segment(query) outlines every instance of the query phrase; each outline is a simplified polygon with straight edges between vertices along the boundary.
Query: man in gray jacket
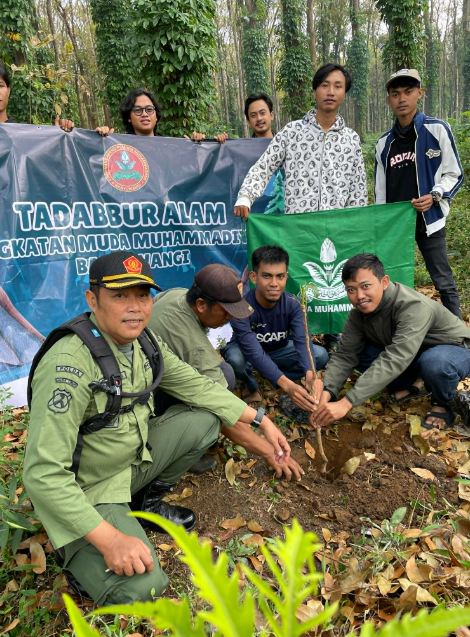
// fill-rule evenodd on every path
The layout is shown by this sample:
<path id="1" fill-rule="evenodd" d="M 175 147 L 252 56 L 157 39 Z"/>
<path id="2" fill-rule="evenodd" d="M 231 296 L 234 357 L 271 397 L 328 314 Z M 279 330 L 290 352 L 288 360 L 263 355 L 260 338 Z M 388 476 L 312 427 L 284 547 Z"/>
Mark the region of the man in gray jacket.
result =
<path id="1" fill-rule="evenodd" d="M 339 349 L 326 368 L 324 388 L 318 409 L 311 417 L 313 425 L 324 426 L 345 416 L 352 406 L 357 406 L 387 386 L 394 391 L 397 399 L 417 393 L 417 379 L 422 378 L 426 388 L 431 394 L 432 410 L 423 419 L 422 424 L 427 428 L 439 427 L 444 428 L 452 425 L 456 412 L 461 416 L 464 424 L 470 428 L 470 402 L 467 395 L 456 391 L 459 382 L 470 374 L 470 329 L 444 306 L 412 289 L 390 281 L 380 260 L 373 254 L 359 254 L 347 261 L 341 274 L 350 302 L 353 306 L 345 325 Z M 354 369 L 364 372 L 345 396 L 338 400 L 339 392 Z"/>

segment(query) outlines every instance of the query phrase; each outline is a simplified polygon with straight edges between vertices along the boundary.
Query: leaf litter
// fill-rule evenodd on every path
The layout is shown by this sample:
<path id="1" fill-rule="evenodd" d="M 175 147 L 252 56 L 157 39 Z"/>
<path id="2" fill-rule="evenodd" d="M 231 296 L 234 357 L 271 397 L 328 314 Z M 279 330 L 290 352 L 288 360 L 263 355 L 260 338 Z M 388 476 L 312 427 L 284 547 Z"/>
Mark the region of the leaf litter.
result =
<path id="1" fill-rule="evenodd" d="M 325 450 L 333 460 L 325 476 L 319 473 L 315 447 L 306 439 L 314 437 L 310 427 L 294 420 L 278 421 L 291 444 L 293 455 L 306 472 L 299 484 L 276 478 L 264 461 L 248 456 L 227 457 L 223 444 L 218 447 L 219 468 L 209 475 L 184 477 L 170 500 L 192 507 L 198 514 L 200 536 L 232 555 L 234 566 L 244 561 L 263 577 L 265 560 L 259 546 L 282 533 L 282 525 L 297 517 L 305 530 L 315 531 L 323 545 L 315 556 L 317 567 L 324 570 L 322 584 L 318 595 L 305 601 L 299 609 L 299 617 L 311 617 L 333 601 L 340 601 L 340 609 L 333 621 L 335 634 L 358 625 L 366 618 L 372 618 L 378 627 L 404 611 L 416 612 L 425 605 L 430 609 L 443 601 L 449 604 L 467 604 L 470 597 L 470 485 L 455 482 L 456 477 L 470 482 L 469 441 L 451 431 L 423 430 L 420 419 L 429 411 L 429 400 L 421 398 L 401 405 L 389 404 L 384 396 L 352 410 L 347 417 L 325 432 Z M 33 569 L 38 591 L 34 604 L 58 611 L 62 606 L 57 592 L 68 590 L 63 575 L 54 585 L 47 581 L 48 565 L 45 557 L 50 548 L 46 533 L 38 532 L 35 536 L 22 540 L 10 566 Z M 176 559 L 177 547 L 158 536 L 150 536 L 165 567 L 173 578 L 186 568 Z M 22 449 L 26 440 L 25 430 L 18 428 L 4 440 L 4 455 Z M 278 392 L 269 396 L 268 410 L 272 418 L 282 418 L 278 408 Z M 22 574 L 13 572 L 4 593 L 13 593 L 18 589 Z M 406 512 L 399 523 L 391 524 L 394 514 L 401 507 Z M 12 613 L 5 623 L 16 621 Z M 237 481 L 243 475 L 252 478 Z"/>

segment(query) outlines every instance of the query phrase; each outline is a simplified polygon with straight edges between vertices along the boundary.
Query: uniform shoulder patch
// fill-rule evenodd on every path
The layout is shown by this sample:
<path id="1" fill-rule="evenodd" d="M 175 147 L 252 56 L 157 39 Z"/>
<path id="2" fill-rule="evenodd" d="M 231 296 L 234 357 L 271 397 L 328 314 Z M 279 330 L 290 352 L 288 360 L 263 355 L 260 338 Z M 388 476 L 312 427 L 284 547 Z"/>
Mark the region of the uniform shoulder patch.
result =
<path id="1" fill-rule="evenodd" d="M 65 373 L 69 373 L 74 375 L 80 378 L 83 376 L 84 372 L 81 370 L 72 366 L 61 365 L 57 365 L 56 368 L 56 372 Z"/>
<path id="2" fill-rule="evenodd" d="M 54 413 L 66 413 L 70 407 L 70 403 L 72 399 L 72 394 L 66 390 L 58 388 L 56 388 L 53 392 L 52 396 L 48 403 L 48 409 Z"/>
<path id="3" fill-rule="evenodd" d="M 70 387 L 76 388 L 78 385 L 78 383 L 71 379 L 64 377 L 56 377 L 55 380 L 58 383 L 66 384 L 72 386 Z"/>

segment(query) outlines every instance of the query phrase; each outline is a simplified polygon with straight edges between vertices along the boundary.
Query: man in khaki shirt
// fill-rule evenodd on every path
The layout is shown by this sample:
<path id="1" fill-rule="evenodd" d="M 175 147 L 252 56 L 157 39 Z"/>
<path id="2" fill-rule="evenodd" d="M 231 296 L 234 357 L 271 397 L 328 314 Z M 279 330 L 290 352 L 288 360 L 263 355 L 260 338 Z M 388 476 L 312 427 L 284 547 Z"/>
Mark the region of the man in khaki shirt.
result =
<path id="1" fill-rule="evenodd" d="M 163 515 L 189 530 L 195 525 L 196 516 L 190 509 L 169 505 L 161 501 L 182 475 L 218 437 L 221 422 L 230 427 L 239 421 L 259 427 L 274 449 L 278 462 L 288 461 L 291 449 L 285 438 L 262 411 L 253 409 L 209 378 L 202 376 L 175 356 L 159 341 L 164 370 L 159 388 L 185 402 L 169 408 L 163 415 L 153 418 L 153 396 L 144 404 L 137 402 L 132 409 L 125 410 L 133 401 L 123 397 L 121 411 L 117 419 L 99 431 L 83 436 L 83 448 L 77 472 L 72 471 L 79 426 L 91 417 L 104 411 L 108 396 L 103 391 L 93 391 L 102 380 L 102 372 L 88 348 L 76 334 L 62 338 L 49 349 L 37 366 L 32 381 L 31 421 L 25 459 L 24 480 L 27 491 L 56 551 L 60 549 L 63 565 L 97 604 L 130 603 L 160 595 L 168 582 L 152 546 L 137 519 L 127 516 L 132 496 L 144 490 L 142 509 Z M 151 288 L 158 289 L 148 263 L 130 252 L 115 252 L 97 259 L 90 268 L 90 288 L 86 293 L 86 300 L 92 312 L 91 319 L 112 350 L 121 372 L 123 392 L 142 392 L 152 385 L 152 367 L 136 340 L 149 321 L 152 308 Z M 238 304 L 245 303 L 240 295 Z"/>
<path id="2" fill-rule="evenodd" d="M 227 302 L 239 296 L 242 285 L 240 277 L 233 269 L 221 264 L 211 264 L 204 267 L 196 273 L 193 284 L 190 289 L 180 288 L 171 289 L 156 296 L 149 325 L 152 331 L 161 338 L 179 358 L 193 367 L 200 373 L 232 391 L 235 386 L 235 375 L 232 367 L 220 357 L 207 337 L 208 329 L 222 327 L 235 316 L 227 308 Z M 260 456 L 276 471 L 278 479 L 284 473 L 288 481 L 293 477 L 299 481 L 305 472 L 292 456 L 280 465 L 276 460 L 275 450 L 269 442 L 255 433 L 247 424 L 240 422 L 233 427 L 222 426 L 222 433 L 237 445 L 241 445 L 250 452 Z M 200 473 L 214 468 L 218 464 L 213 456 L 206 454 L 189 469 L 193 473 Z M 156 397 L 156 402 L 165 407 L 178 402 L 175 398 L 159 391 Z M 252 315 L 253 309 L 247 304 L 236 312 L 236 318 L 242 319 Z"/>

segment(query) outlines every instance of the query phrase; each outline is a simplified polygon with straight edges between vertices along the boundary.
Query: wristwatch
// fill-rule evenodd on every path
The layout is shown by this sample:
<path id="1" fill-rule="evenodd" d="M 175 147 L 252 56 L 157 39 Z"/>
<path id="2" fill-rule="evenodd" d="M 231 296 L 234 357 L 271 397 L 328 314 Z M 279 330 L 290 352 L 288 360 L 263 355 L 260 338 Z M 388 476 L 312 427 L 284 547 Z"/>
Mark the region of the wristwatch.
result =
<path id="1" fill-rule="evenodd" d="M 252 422 L 251 421 L 251 426 L 255 428 L 259 428 L 260 424 L 266 413 L 264 409 L 260 407 L 261 408 L 258 408 L 257 412 Z"/>
<path id="2" fill-rule="evenodd" d="M 439 204 L 442 200 L 443 197 L 442 196 L 440 192 L 436 190 L 432 190 L 430 193 L 432 196 L 433 202 L 435 205 Z"/>

